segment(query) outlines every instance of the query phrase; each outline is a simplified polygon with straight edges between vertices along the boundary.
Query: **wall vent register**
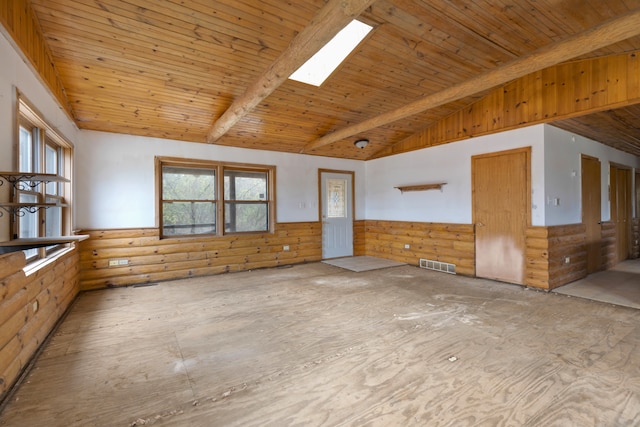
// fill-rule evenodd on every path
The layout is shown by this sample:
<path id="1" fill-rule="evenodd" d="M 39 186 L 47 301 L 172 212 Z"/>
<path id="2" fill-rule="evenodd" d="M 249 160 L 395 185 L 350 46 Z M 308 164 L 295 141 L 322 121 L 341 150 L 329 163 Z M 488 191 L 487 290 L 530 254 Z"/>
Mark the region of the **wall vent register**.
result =
<path id="1" fill-rule="evenodd" d="M 456 274 L 456 268 L 455 264 L 448 263 L 437 261 L 424 259 L 420 259 L 420 268 L 428 269 L 431 270 L 438 271 L 450 274 Z"/>

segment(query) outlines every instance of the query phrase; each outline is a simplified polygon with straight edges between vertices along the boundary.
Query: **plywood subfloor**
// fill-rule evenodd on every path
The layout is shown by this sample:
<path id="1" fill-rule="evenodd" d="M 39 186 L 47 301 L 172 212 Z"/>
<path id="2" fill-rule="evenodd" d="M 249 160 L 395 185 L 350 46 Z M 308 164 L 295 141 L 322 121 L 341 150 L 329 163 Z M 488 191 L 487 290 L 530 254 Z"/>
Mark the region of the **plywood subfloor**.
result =
<path id="1" fill-rule="evenodd" d="M 529 290 L 516 286 L 444 274 L 409 266 L 355 273 L 319 262 L 285 269 L 271 269 L 162 283 L 151 287 L 115 289 L 82 293 L 0 418 L 0 426 L 293 426 L 607 426 L 640 424 L 640 311 L 566 296 Z"/>

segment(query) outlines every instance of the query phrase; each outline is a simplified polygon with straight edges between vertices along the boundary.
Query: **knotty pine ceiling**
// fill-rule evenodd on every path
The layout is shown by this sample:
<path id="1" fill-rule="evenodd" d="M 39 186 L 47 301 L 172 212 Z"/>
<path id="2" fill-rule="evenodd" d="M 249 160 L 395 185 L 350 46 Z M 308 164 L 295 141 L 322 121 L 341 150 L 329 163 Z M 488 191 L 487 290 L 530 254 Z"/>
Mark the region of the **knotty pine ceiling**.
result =
<path id="1" fill-rule="evenodd" d="M 71 107 L 71 113 L 80 128 L 205 143 L 215 121 L 271 66 L 328 2 L 321 0 L 31 0 Z M 446 89 L 537 50 L 640 7 L 640 0 L 377 0 L 366 7 L 358 19 L 375 26 L 374 31 L 320 88 L 286 80 L 231 127 L 215 144 L 298 153 L 315 140 L 337 130 L 360 123 Z M 407 117 L 304 152 L 341 158 L 366 159 L 472 103 L 487 92 L 481 91 Z M 556 125 L 640 156 L 640 107 L 630 107 L 564 120 Z M 581 55 L 581 59 L 630 52 L 640 49 L 640 37 L 636 37 Z M 372 141 L 363 151 L 352 145 L 359 136 Z"/>

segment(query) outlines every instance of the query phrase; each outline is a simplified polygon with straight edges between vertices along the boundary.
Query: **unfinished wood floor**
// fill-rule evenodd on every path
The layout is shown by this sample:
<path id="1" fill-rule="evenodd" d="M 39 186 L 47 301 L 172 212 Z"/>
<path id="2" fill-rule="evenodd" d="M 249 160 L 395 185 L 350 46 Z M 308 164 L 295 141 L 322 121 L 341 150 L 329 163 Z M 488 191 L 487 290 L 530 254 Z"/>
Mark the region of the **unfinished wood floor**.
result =
<path id="1" fill-rule="evenodd" d="M 356 274 L 321 262 L 284 269 L 274 269 L 160 283 L 156 286 L 95 291 L 81 294 L 25 381 L 0 416 L 1 426 L 124 426 L 147 425 L 194 426 L 396 426 L 609 426 L 640 425 L 640 311 L 556 294 L 548 294 L 488 281 L 458 277 L 405 266 Z"/>

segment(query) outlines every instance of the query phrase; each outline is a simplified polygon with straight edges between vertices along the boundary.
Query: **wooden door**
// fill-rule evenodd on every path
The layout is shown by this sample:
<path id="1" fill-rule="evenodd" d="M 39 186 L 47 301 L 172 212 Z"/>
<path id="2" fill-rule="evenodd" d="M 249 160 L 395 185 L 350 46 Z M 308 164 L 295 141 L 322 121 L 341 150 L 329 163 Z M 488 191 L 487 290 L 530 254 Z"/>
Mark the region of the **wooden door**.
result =
<path id="1" fill-rule="evenodd" d="M 600 161 L 596 158 L 589 157 L 582 155 L 582 221 L 585 225 L 586 231 L 587 269 L 587 275 L 601 270 L 601 253 L 602 251 L 601 242 L 601 168 Z"/>
<path id="2" fill-rule="evenodd" d="M 525 252 L 526 248 L 525 233 L 530 220 L 530 148 L 472 157 L 473 199 L 473 218 L 476 228 L 476 276 L 518 284 L 524 284 L 525 270 Z"/>
<path id="3" fill-rule="evenodd" d="M 611 164 L 610 171 L 611 214 L 611 220 L 614 222 L 616 231 L 616 262 L 620 262 L 628 259 L 630 251 L 630 241 L 631 209 L 632 205 L 631 196 L 631 170 Z"/>
<path id="4" fill-rule="evenodd" d="M 635 218 L 640 218 L 640 172 L 636 172 L 635 179 L 635 200 L 636 204 L 635 213 Z"/>
<path id="5" fill-rule="evenodd" d="M 353 256 L 353 174 L 327 171 L 321 171 L 320 175 L 321 189 L 321 202 L 320 200 L 322 223 L 322 259 L 350 256 Z"/>

